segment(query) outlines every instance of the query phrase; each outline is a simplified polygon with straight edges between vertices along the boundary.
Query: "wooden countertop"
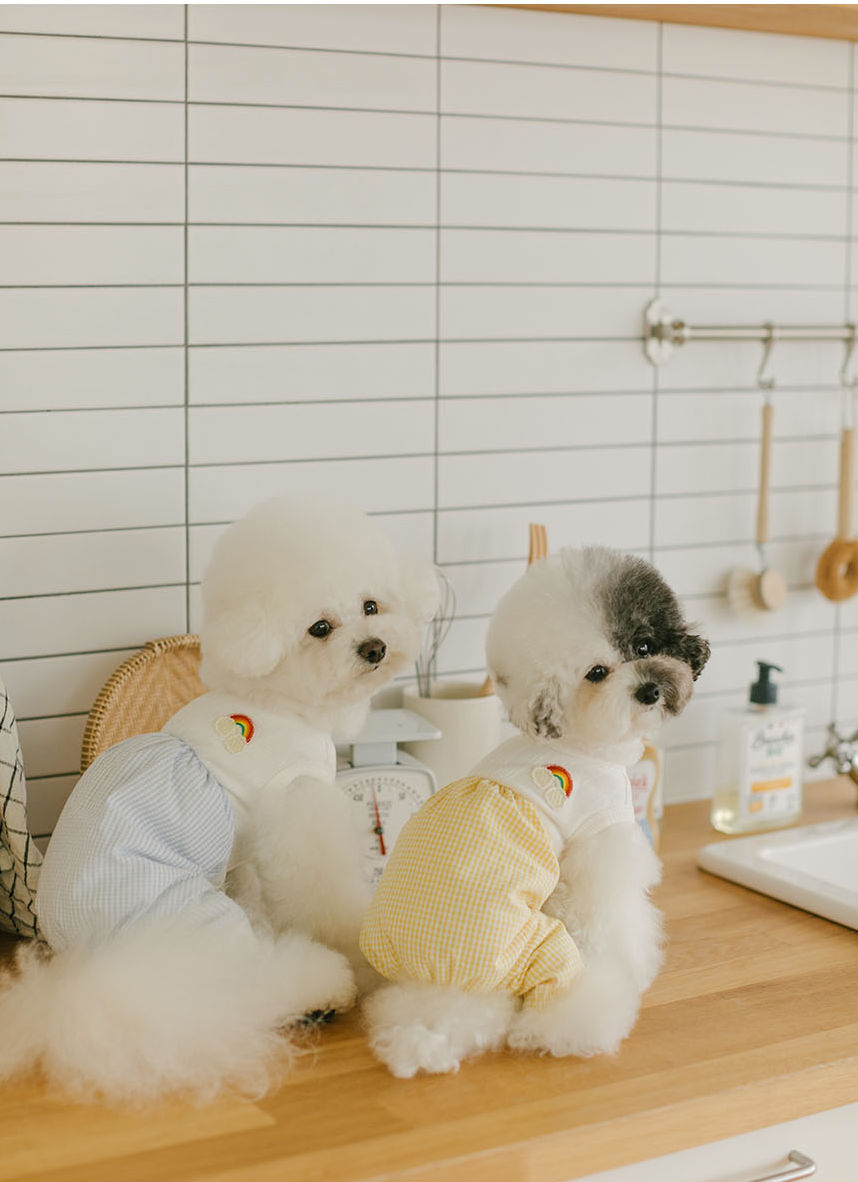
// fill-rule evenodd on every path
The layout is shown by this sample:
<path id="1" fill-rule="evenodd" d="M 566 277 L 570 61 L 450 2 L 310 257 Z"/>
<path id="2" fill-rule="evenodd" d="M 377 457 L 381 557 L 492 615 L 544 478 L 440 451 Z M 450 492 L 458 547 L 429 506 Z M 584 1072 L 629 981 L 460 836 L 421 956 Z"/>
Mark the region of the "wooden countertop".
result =
<path id="1" fill-rule="evenodd" d="M 697 847 L 715 838 L 707 823 L 707 804 L 701 802 L 668 808 L 662 847 L 666 877 L 659 894 L 670 938 L 665 969 L 646 997 L 640 1022 L 615 1059 L 561 1060 L 498 1053 L 464 1065 L 457 1075 L 396 1080 L 374 1061 L 363 1043 L 357 1015 L 347 1015 L 325 1030 L 279 1091 L 259 1102 L 227 1099 L 200 1109 L 174 1103 L 142 1113 L 69 1104 L 48 1095 L 37 1080 L 0 1089 L 0 1180 L 36 1179 L 40 1182 L 365 1182 L 388 1179 L 428 1182 L 557 1182 L 855 1101 L 858 1076 L 858 937 L 852 931 L 703 873 L 694 865 Z M 855 814 L 856 788 L 846 778 L 807 786 L 805 823 Z"/>
<path id="2" fill-rule="evenodd" d="M 617 5 L 605 4 L 503 4 L 498 6 L 643 20 L 737 29 L 741 30 L 838 39 L 858 40 L 858 4 L 754 4 L 734 3 L 718 5 L 696 4 L 686 5 L 678 4 L 658 5 L 636 4 Z"/>

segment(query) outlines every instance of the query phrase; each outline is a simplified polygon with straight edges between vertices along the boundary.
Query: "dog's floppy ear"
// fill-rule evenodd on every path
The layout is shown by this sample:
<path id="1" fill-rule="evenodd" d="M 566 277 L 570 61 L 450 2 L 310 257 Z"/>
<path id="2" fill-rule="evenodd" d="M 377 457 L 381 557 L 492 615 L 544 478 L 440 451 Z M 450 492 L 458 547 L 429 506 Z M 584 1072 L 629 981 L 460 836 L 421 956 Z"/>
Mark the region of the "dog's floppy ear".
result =
<path id="1" fill-rule="evenodd" d="M 207 657 L 236 676 L 253 678 L 264 676 L 272 671 L 282 658 L 284 650 L 283 642 L 277 629 L 271 625 L 260 605 L 246 602 L 239 607 L 222 609 L 207 616 L 201 632 L 202 657 Z"/>
<path id="2" fill-rule="evenodd" d="M 536 737 L 554 739 L 562 737 L 565 726 L 565 697 L 561 683 L 557 677 L 550 677 L 542 682 L 528 704 L 527 725 L 518 724 L 522 730 Z"/>
<path id="3" fill-rule="evenodd" d="M 679 643 L 677 656 L 689 665 L 695 681 L 702 671 L 710 656 L 710 645 L 701 635 L 687 634 Z"/>
<path id="4" fill-rule="evenodd" d="M 400 557 L 400 576 L 403 595 L 408 612 L 417 623 L 428 623 L 434 618 L 440 606 L 442 595 L 441 574 L 430 562 L 405 555 Z"/>

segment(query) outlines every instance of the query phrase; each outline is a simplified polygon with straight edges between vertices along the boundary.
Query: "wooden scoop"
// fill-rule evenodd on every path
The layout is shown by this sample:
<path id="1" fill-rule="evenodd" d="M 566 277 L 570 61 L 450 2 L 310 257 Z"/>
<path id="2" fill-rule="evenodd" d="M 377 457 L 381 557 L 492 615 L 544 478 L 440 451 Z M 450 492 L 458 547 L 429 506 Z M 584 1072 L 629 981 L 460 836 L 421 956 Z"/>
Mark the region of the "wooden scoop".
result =
<path id="1" fill-rule="evenodd" d="M 767 401 L 763 404 L 760 455 L 760 479 L 758 499 L 756 530 L 756 545 L 760 570 L 738 568 L 731 572 L 727 588 L 728 602 L 738 614 L 752 613 L 758 609 L 775 610 L 783 606 L 787 596 L 787 584 L 781 573 L 768 565 L 767 546 L 769 534 L 769 497 L 773 412 L 773 405 Z"/>
<path id="2" fill-rule="evenodd" d="M 529 523 L 529 543 L 528 566 L 548 556 L 548 547 L 546 526 L 540 524 Z M 489 674 L 478 690 L 477 696 L 488 696 L 494 693 L 494 686 L 492 678 Z"/>
<path id="3" fill-rule="evenodd" d="M 858 542 L 854 533 L 855 459 L 855 429 L 844 427 L 841 438 L 838 525 L 837 535 L 819 559 L 815 580 L 817 587 L 829 599 L 836 602 L 845 600 L 858 593 Z"/>

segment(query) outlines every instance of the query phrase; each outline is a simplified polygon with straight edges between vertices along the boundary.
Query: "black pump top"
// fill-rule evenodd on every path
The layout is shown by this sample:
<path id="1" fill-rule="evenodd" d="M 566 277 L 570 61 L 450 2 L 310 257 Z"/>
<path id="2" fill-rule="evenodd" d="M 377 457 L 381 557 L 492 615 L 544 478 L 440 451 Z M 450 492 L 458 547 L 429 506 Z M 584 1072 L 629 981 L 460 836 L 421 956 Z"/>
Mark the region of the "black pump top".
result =
<path id="1" fill-rule="evenodd" d="M 757 681 L 751 685 L 749 697 L 750 702 L 761 705 L 771 705 L 777 703 L 778 693 L 778 685 L 769 681 L 770 670 L 775 669 L 781 672 L 783 671 L 781 667 L 773 664 L 758 660 L 759 673 Z"/>

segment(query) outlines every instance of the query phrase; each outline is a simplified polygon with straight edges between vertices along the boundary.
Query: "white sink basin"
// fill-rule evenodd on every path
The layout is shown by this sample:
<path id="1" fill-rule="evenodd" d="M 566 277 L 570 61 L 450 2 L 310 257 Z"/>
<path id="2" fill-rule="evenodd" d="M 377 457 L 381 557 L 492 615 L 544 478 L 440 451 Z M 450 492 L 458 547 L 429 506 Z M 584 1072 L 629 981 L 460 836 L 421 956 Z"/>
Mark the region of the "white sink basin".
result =
<path id="1" fill-rule="evenodd" d="M 702 869 L 854 929 L 858 930 L 858 817 L 840 821 L 830 822 L 714 843 L 703 847 L 698 853 L 698 864 Z"/>

